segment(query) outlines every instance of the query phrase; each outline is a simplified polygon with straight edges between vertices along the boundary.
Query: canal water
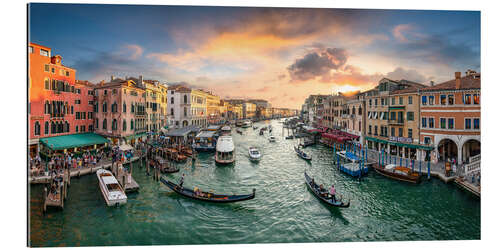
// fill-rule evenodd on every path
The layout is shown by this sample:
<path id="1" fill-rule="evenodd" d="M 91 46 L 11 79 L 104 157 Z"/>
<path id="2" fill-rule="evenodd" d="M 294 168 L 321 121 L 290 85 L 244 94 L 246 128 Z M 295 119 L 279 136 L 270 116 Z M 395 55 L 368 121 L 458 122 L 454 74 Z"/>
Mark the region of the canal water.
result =
<path id="1" fill-rule="evenodd" d="M 101 195 L 95 174 L 72 179 L 64 210 L 52 209 L 42 215 L 42 185 L 32 185 L 30 190 L 29 225 L 31 246 L 90 246 L 243 243 L 372 241 L 441 240 L 457 240 L 480 239 L 480 202 L 454 185 L 444 183 L 437 179 L 426 180 L 418 185 L 407 184 L 385 178 L 372 171 L 360 181 L 342 173 L 332 165 L 332 150 L 319 144 L 304 149 L 314 157 L 310 164 L 296 156 L 292 147 L 297 141 L 283 139 L 280 123 L 276 120 L 254 124 L 260 127 L 271 123 L 278 140 L 274 143 L 268 142 L 267 135 L 259 137 L 257 129 L 245 128 L 243 136 L 233 131 L 237 157 L 235 166 L 215 166 L 212 153 L 201 154 L 195 164 L 182 165 L 179 173 L 164 176 L 177 183 L 182 173 L 186 174 L 184 186 L 224 193 L 247 194 L 256 188 L 256 199 L 230 204 L 211 204 L 185 198 L 180 196 L 145 174 L 145 168 L 135 164 L 133 175 L 141 187 L 139 194 L 129 194 L 127 204 L 120 207 L 107 207 Z M 328 185 L 334 183 L 339 194 L 351 200 L 351 207 L 344 209 L 327 207 L 308 190 L 304 182 L 304 171 L 321 183 Z M 263 154 L 262 160 L 258 163 L 249 162 L 247 150 L 249 146 L 258 146 Z"/>

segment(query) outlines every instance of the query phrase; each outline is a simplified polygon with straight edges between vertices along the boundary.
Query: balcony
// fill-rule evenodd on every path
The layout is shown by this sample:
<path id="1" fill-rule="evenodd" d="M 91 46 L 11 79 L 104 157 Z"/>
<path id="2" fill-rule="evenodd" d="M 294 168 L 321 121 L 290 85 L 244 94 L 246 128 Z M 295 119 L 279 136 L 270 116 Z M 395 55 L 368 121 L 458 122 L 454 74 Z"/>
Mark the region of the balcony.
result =
<path id="1" fill-rule="evenodd" d="M 400 126 L 404 125 L 404 121 L 403 119 L 391 120 L 393 119 L 389 120 L 389 125 L 402 125 Z"/>

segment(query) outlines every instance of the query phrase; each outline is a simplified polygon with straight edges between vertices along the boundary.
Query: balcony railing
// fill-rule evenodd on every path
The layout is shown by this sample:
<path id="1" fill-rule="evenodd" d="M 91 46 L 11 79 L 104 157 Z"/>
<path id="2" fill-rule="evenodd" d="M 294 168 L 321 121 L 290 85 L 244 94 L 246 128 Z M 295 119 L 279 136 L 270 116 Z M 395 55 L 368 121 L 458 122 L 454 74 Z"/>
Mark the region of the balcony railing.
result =
<path id="1" fill-rule="evenodd" d="M 389 120 L 389 124 L 392 125 L 404 125 L 404 120 L 400 119 L 394 120 L 390 119 L 392 120 Z"/>

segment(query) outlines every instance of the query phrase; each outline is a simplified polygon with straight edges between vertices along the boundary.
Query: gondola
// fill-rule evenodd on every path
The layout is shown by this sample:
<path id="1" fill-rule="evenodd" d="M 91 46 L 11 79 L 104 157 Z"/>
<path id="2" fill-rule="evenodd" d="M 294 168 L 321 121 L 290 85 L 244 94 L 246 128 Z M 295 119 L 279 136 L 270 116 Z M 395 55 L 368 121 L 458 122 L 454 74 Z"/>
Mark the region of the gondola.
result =
<path id="1" fill-rule="evenodd" d="M 290 136 L 286 136 L 285 139 L 292 139 L 295 137 L 292 135 L 288 135 Z"/>
<path id="2" fill-rule="evenodd" d="M 244 133 L 242 131 L 238 130 L 236 132 L 242 135 Z"/>
<path id="3" fill-rule="evenodd" d="M 385 166 L 381 166 L 377 164 L 374 164 L 373 167 L 376 172 L 380 174 L 389 178 L 401 181 L 417 184 L 420 182 L 421 178 L 422 175 L 418 172 L 412 171 L 411 168 L 401 166 L 397 166 L 393 164 L 389 164 Z"/>
<path id="4" fill-rule="evenodd" d="M 308 161 L 313 159 L 312 158 L 310 155 L 308 155 L 297 147 L 295 145 L 294 147 L 295 151 L 298 156 L 303 159 Z"/>
<path id="5" fill-rule="evenodd" d="M 168 180 L 166 180 L 162 177 L 160 178 L 161 182 L 171 189 L 175 192 L 183 196 L 197 200 L 218 203 L 226 203 L 243 201 L 248 200 L 255 198 L 255 190 L 254 188 L 252 194 L 244 195 L 232 195 L 218 194 L 214 194 L 207 192 L 201 192 L 203 196 L 196 195 L 194 191 L 190 189 L 181 187 L 174 183 Z"/>
<path id="6" fill-rule="evenodd" d="M 344 208 L 348 208 L 350 205 L 350 201 L 349 201 L 345 204 L 341 199 L 337 199 L 335 202 L 330 198 L 328 198 L 320 194 L 319 187 L 316 183 L 312 183 L 312 179 L 308 176 L 306 172 L 304 172 L 306 183 L 309 189 L 310 190 L 314 193 L 316 197 L 323 201 L 325 203 L 331 206 Z"/>

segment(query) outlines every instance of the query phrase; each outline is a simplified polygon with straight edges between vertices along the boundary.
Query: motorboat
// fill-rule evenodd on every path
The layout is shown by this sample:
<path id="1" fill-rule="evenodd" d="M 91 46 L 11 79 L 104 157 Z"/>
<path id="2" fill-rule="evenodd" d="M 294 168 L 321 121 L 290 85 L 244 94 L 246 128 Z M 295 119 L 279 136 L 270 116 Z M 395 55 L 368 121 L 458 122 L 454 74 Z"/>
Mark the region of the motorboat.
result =
<path id="1" fill-rule="evenodd" d="M 251 127 L 252 126 L 252 122 L 249 120 L 245 120 L 242 125 L 241 127 L 246 128 Z"/>
<path id="2" fill-rule="evenodd" d="M 220 136 L 218 139 L 216 147 L 216 152 L 215 159 L 216 163 L 221 164 L 231 164 L 235 162 L 235 156 L 234 151 L 235 149 L 233 141 L 231 136 Z"/>
<path id="3" fill-rule="evenodd" d="M 195 137 L 192 145 L 193 149 L 199 152 L 212 152 L 215 150 L 216 144 L 216 135 L 217 131 L 200 131 Z"/>
<path id="4" fill-rule="evenodd" d="M 268 139 L 270 143 L 271 142 L 276 142 L 276 137 L 272 135 L 270 135 Z"/>
<path id="5" fill-rule="evenodd" d="M 222 136 L 227 135 L 225 136 L 230 136 L 231 134 L 231 127 L 229 126 L 223 126 L 220 130 L 220 135 Z"/>
<path id="6" fill-rule="evenodd" d="M 127 201 L 127 197 L 123 189 L 111 172 L 107 170 L 103 169 L 99 169 L 96 173 L 99 182 L 99 186 L 104 199 L 107 205 L 110 206 L 125 204 Z"/>
<path id="7" fill-rule="evenodd" d="M 397 166 L 394 164 L 388 164 L 384 166 L 383 166 L 376 164 L 373 167 L 376 172 L 382 175 L 392 179 L 418 184 L 420 182 L 421 178 L 421 173 L 413 171 L 411 168 L 402 166 Z"/>
<path id="8" fill-rule="evenodd" d="M 257 149 L 259 148 L 253 147 L 249 147 L 249 151 L 248 149 L 250 160 L 252 160 L 257 161 L 261 159 L 262 156 L 259 150 Z"/>

